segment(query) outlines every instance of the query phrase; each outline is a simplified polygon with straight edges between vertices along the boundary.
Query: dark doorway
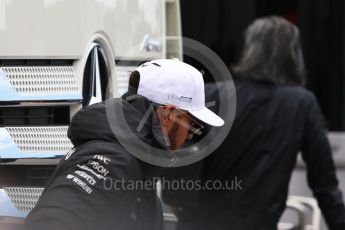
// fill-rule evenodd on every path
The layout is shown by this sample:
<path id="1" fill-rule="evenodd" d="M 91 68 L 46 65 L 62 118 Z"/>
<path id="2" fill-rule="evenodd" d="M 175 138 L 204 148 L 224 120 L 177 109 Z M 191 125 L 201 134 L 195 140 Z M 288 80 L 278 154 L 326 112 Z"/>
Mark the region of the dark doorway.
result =
<path id="1" fill-rule="evenodd" d="M 307 87 L 315 93 L 320 103 L 324 114 L 329 125 L 330 130 L 335 131 L 345 131 L 345 41 L 345 2 L 341 0 L 332 1 L 328 0 L 241 0 L 243 1 L 229 0 L 210 1 L 204 0 L 191 0 L 187 1 L 181 1 L 182 24 L 183 36 L 197 40 L 208 46 L 219 55 L 226 64 L 230 66 L 236 63 L 241 54 L 243 43 L 243 33 L 245 28 L 256 18 L 269 15 L 279 15 L 284 17 L 294 23 L 300 28 L 301 34 L 301 40 L 308 73 L 308 83 Z"/>

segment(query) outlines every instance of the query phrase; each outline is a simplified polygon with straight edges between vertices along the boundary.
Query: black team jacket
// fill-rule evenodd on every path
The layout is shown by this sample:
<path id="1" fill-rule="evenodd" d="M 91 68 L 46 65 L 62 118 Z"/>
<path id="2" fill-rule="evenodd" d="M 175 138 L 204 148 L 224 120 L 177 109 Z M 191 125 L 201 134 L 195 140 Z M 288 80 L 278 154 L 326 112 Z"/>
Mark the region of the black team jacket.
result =
<path id="1" fill-rule="evenodd" d="M 160 168 L 146 164 L 133 156 L 121 145 L 109 126 L 104 102 L 85 107 L 73 117 L 68 131 L 68 135 L 75 147 L 60 163 L 51 178 L 36 206 L 25 220 L 25 229 L 36 230 L 82 230 L 106 230 L 110 229 L 123 230 L 159 230 L 163 228 L 161 204 L 154 187 L 124 187 L 132 181 L 153 181 L 159 174 Z M 141 140 L 152 145 L 159 146 L 164 145 L 163 137 L 159 130 L 159 125 L 153 113 L 149 116 L 140 133 L 135 132 L 150 104 L 145 98 L 141 97 L 129 102 L 118 98 L 106 103 L 111 103 L 115 110 L 123 110 L 128 124 Z M 116 186 L 114 181 L 119 181 Z M 154 135 L 151 130 L 155 130 Z M 119 99 L 121 103 L 117 103 Z"/>

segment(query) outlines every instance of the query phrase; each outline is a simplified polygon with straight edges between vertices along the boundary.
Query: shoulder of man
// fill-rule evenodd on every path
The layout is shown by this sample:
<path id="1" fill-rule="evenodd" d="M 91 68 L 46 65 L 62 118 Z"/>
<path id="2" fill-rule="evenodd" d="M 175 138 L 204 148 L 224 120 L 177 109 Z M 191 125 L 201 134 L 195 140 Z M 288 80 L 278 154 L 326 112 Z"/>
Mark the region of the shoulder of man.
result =
<path id="1" fill-rule="evenodd" d="M 120 144 L 116 142 L 98 141 L 90 141 L 86 143 L 73 150 L 64 157 L 63 162 L 63 167 L 66 171 L 70 167 L 80 167 L 81 169 L 90 171 L 91 170 L 95 172 L 103 177 L 110 177 L 114 179 L 129 179 L 133 180 L 142 178 L 142 174 L 140 165 L 137 159 L 133 156 L 124 148 Z"/>

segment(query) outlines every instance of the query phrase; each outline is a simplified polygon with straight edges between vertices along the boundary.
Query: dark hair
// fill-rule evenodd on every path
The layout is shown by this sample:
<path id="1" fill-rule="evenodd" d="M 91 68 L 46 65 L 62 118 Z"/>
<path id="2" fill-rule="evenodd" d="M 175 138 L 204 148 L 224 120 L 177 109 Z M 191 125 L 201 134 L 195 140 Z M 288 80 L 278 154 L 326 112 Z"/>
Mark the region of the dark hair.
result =
<path id="1" fill-rule="evenodd" d="M 137 93 L 138 88 L 140 80 L 140 74 L 139 72 L 135 70 L 134 72 L 133 70 L 130 74 L 129 82 L 128 87 L 128 92 L 135 94 Z"/>
<path id="2" fill-rule="evenodd" d="M 242 57 L 238 65 L 234 67 L 234 71 L 242 77 L 252 79 L 269 81 L 278 84 L 292 84 L 303 85 L 306 83 L 305 74 L 305 67 L 300 44 L 299 31 L 297 27 L 283 18 L 274 16 L 256 19 L 245 31 L 245 43 Z"/>

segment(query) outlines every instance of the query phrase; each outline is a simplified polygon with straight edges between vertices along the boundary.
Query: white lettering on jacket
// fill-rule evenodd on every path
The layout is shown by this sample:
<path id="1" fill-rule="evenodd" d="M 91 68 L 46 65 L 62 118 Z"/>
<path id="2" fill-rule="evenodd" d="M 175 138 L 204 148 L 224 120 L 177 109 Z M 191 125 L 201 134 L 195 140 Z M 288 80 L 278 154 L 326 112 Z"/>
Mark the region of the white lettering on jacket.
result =
<path id="1" fill-rule="evenodd" d="M 77 164 L 77 168 L 78 166 L 79 168 L 89 172 L 91 173 L 99 179 L 101 179 L 105 180 L 107 179 L 103 176 L 95 172 L 91 169 L 85 165 L 81 165 Z"/>
<path id="2" fill-rule="evenodd" d="M 73 149 L 70 150 L 65 156 L 65 160 L 68 160 L 70 157 L 75 151 L 74 147 Z"/>
<path id="3" fill-rule="evenodd" d="M 105 164 L 109 164 L 110 163 L 110 159 L 101 155 L 96 155 L 92 158 L 97 159 L 104 162 Z"/>
<path id="4" fill-rule="evenodd" d="M 66 177 L 66 178 L 71 180 L 83 189 L 86 193 L 90 194 L 94 191 L 87 185 L 86 184 L 86 183 L 82 181 L 78 178 L 73 175 L 69 174 Z"/>
<path id="5" fill-rule="evenodd" d="M 88 183 L 92 185 L 96 184 L 96 182 L 93 177 L 86 173 L 87 172 L 77 170 L 76 172 L 75 170 L 75 174 L 76 174 L 85 179 Z"/>
<path id="6" fill-rule="evenodd" d="M 98 162 L 90 160 L 89 159 L 88 165 L 91 165 L 93 168 L 94 169 L 99 173 L 106 177 L 108 175 L 109 171 L 110 170 L 108 170 L 102 165 Z"/>

